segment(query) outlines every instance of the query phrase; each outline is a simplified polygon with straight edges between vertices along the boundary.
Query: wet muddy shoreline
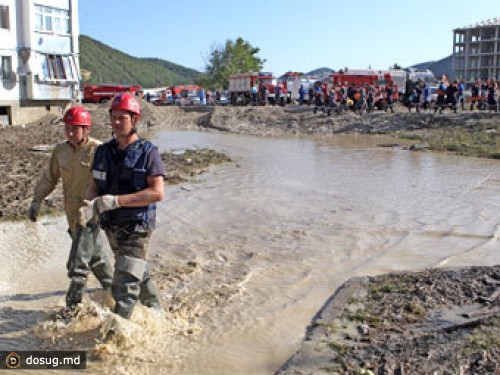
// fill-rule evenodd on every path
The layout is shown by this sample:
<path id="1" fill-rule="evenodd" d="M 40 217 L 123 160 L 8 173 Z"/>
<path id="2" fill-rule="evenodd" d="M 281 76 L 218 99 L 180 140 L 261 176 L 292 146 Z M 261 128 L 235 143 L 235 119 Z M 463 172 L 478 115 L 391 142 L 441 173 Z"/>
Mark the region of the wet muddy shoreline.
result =
<path id="1" fill-rule="evenodd" d="M 315 374 L 319 373 L 378 374 L 500 374 L 500 265 L 489 267 L 468 267 L 453 270 L 435 269 L 412 273 L 396 273 L 374 277 L 355 278 L 344 283 L 317 314 L 308 328 L 306 337 L 301 347 L 276 374 Z"/>

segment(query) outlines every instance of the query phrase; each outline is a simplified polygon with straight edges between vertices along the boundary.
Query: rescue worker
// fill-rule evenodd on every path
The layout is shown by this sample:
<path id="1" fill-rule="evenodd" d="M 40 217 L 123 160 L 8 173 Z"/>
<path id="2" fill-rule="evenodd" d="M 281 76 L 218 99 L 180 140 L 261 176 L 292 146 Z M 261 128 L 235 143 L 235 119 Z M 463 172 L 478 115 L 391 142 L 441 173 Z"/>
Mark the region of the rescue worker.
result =
<path id="1" fill-rule="evenodd" d="M 475 103 L 480 101 L 480 93 L 481 81 L 480 79 L 476 79 L 478 80 L 472 84 L 471 91 L 471 98 L 470 111 L 473 111 L 475 106 Z"/>
<path id="2" fill-rule="evenodd" d="M 251 88 L 251 95 L 252 105 L 254 106 L 258 105 L 257 104 L 258 89 L 257 85 L 253 84 Z"/>
<path id="3" fill-rule="evenodd" d="M 336 112 L 338 116 L 340 112 L 340 107 L 337 103 L 336 98 L 337 100 L 337 92 L 335 91 L 335 87 L 332 83 L 329 94 L 329 99 L 327 113 L 330 117 L 332 110 Z"/>
<path id="4" fill-rule="evenodd" d="M 457 96 L 458 98 L 457 100 L 461 107 L 462 112 L 464 109 L 465 111 L 465 85 L 462 80 L 458 84 L 458 92 Z"/>
<path id="5" fill-rule="evenodd" d="M 367 106 L 366 101 L 366 83 L 363 83 L 358 90 L 357 95 L 355 93 L 356 103 L 355 101 L 354 111 L 359 113 L 359 115 L 363 115 L 363 110 L 366 110 Z"/>
<path id="6" fill-rule="evenodd" d="M 316 113 L 320 108 L 325 114 L 325 109 L 323 105 L 324 104 L 322 87 L 319 84 L 315 86 L 314 95 L 314 101 L 315 107 L 314 105 L 313 113 Z"/>
<path id="7" fill-rule="evenodd" d="M 394 113 L 394 101 L 393 97 L 394 93 L 394 89 L 391 81 L 388 81 L 385 88 L 386 96 L 386 104 L 384 110 L 386 113 L 389 108 L 391 111 L 391 113 Z"/>
<path id="8" fill-rule="evenodd" d="M 137 301 L 149 307 L 160 309 L 160 304 L 153 281 L 151 280 L 147 263 L 147 247 L 156 222 L 156 202 L 161 201 L 164 195 L 164 186 L 163 179 L 165 171 L 158 149 L 150 142 L 138 137 L 136 127 L 141 113 L 139 103 L 131 94 L 119 94 L 111 102 L 110 115 L 114 138 L 97 148 L 92 167 L 92 173 L 85 203 L 80 210 L 80 222 L 84 224 L 89 221 L 94 221 L 98 216 L 101 227 L 105 230 L 111 248 L 115 256 L 115 269 L 112 287 L 112 293 L 116 303 L 115 312 L 124 318 L 130 319 Z"/>
<path id="9" fill-rule="evenodd" d="M 453 110 L 456 114 L 457 108 L 457 101 L 458 85 L 458 81 L 455 80 L 452 84 L 448 85 L 446 92 L 446 96 L 445 105 L 450 106 L 450 110 Z"/>
<path id="10" fill-rule="evenodd" d="M 412 111 L 411 110 L 414 106 L 416 108 L 416 112 L 420 112 L 421 98 L 422 93 L 423 81 L 419 79 L 418 81 L 414 83 L 414 86 L 408 100 L 408 109 L 410 113 Z"/>
<path id="11" fill-rule="evenodd" d="M 299 97 L 299 105 L 302 106 L 304 102 L 305 91 L 303 85 L 304 84 L 301 84 L 298 91 Z"/>
<path id="12" fill-rule="evenodd" d="M 260 104 L 264 106 L 267 104 L 268 96 L 267 89 L 266 85 L 262 84 L 259 84 L 260 100 Z"/>
<path id="13" fill-rule="evenodd" d="M 349 83 L 345 82 L 341 85 L 340 89 L 340 93 L 341 97 L 340 106 L 343 110 L 347 111 L 348 109 L 348 102 L 347 104 L 348 96 L 348 84 Z"/>
<path id="14" fill-rule="evenodd" d="M 367 97 L 366 101 L 367 105 L 367 113 L 369 113 L 373 111 L 375 103 L 376 88 L 372 85 L 368 85 L 367 93 Z"/>
<path id="15" fill-rule="evenodd" d="M 309 107 L 312 103 L 314 99 L 314 96 L 315 92 L 313 86 L 310 84 L 308 91 L 308 105 Z"/>
<path id="16" fill-rule="evenodd" d="M 497 102 L 495 92 L 496 94 L 497 86 L 497 82 L 493 79 L 492 79 L 488 81 L 487 86 L 487 99 L 488 109 L 491 111 L 496 111 L 497 109 Z"/>
<path id="17" fill-rule="evenodd" d="M 280 105 L 281 103 L 281 91 L 282 87 L 281 83 L 278 83 L 275 88 L 275 95 L 273 103 L 273 106 L 277 105 L 276 104 Z"/>
<path id="18" fill-rule="evenodd" d="M 29 218 L 33 221 L 37 220 L 41 204 L 46 196 L 52 192 L 60 179 L 62 179 L 65 211 L 69 227 L 68 231 L 73 241 L 71 250 L 67 265 L 68 275 L 71 281 L 66 297 L 66 307 L 72 308 L 82 301 L 83 293 L 89 271 L 92 271 L 105 290 L 111 291 L 112 277 L 112 270 L 102 251 L 102 243 L 97 225 L 93 224 L 78 226 L 79 215 L 78 211 L 84 200 L 91 174 L 90 169 L 95 151 L 101 142 L 89 136 L 91 125 L 91 117 L 87 110 L 81 107 L 72 107 L 65 114 L 63 119 L 67 141 L 56 145 L 52 153 L 49 164 L 35 186 L 33 199 L 29 209 Z"/>
<path id="19" fill-rule="evenodd" d="M 435 106 L 434 110 L 435 114 L 439 109 L 439 113 L 442 113 L 443 109 L 445 105 L 445 95 L 447 90 L 447 86 L 443 80 L 439 82 L 437 93 L 437 97 Z"/>

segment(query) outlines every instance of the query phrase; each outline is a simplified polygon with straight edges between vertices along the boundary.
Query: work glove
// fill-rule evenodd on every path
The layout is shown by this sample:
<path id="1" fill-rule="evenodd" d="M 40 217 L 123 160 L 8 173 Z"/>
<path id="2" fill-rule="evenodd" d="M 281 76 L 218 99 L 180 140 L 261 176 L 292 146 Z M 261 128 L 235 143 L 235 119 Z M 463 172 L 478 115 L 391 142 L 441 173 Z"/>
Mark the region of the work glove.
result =
<path id="1" fill-rule="evenodd" d="M 94 202 L 96 211 L 100 214 L 104 212 L 116 209 L 120 207 L 118 201 L 118 196 L 114 195 L 104 195 L 94 199 L 95 203 Z"/>
<path id="2" fill-rule="evenodd" d="M 91 200 L 84 200 L 82 206 L 79 210 L 79 224 L 84 228 L 90 221 L 97 221 L 97 216 L 101 213 L 119 208 L 118 197 L 113 195 L 104 195 Z"/>
<path id="3" fill-rule="evenodd" d="M 37 201 L 32 201 L 29 208 L 28 213 L 29 219 L 34 222 L 36 223 L 40 208 L 40 203 L 36 202 Z"/>
<path id="4" fill-rule="evenodd" d="M 95 199 L 90 201 L 86 200 L 83 201 L 83 205 L 79 208 L 79 213 L 78 224 L 83 227 L 86 227 L 89 222 L 92 221 L 96 221 L 97 219 L 97 213 L 95 207 Z"/>

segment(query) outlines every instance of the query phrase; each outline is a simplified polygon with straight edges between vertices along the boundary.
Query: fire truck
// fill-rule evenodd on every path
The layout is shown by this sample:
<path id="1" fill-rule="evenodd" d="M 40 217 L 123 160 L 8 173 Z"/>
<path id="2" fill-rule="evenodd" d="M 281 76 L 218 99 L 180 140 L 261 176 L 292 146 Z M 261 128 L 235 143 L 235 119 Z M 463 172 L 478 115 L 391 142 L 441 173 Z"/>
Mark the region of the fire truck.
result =
<path id="1" fill-rule="evenodd" d="M 393 98 L 396 102 L 398 99 L 398 87 L 395 83 L 393 78 L 390 72 L 386 71 L 360 70 L 350 70 L 346 72 L 335 73 L 330 75 L 330 88 L 332 84 L 336 88 L 344 84 L 353 85 L 355 90 L 364 85 L 370 86 L 375 89 L 374 106 L 378 109 L 384 109 L 386 99 L 385 88 L 388 83 L 392 83 L 394 90 Z"/>
<path id="2" fill-rule="evenodd" d="M 104 103 L 112 99 L 116 94 L 125 92 L 129 92 L 134 94 L 140 90 L 141 86 L 139 85 L 121 85 L 109 84 L 99 85 L 89 84 L 85 84 L 83 88 L 83 103 Z"/>
<path id="3" fill-rule="evenodd" d="M 282 105 L 285 105 L 289 93 L 284 85 L 278 82 L 272 73 L 266 72 L 251 72 L 249 73 L 236 74 L 229 77 L 229 85 L 228 89 L 231 102 L 234 105 L 248 105 L 252 100 L 252 88 L 256 89 L 257 91 L 258 102 L 262 104 L 274 103 Z M 279 98 L 276 98 L 276 86 L 280 84 L 281 90 Z M 264 92 L 268 103 L 265 102 Z"/>
<path id="4" fill-rule="evenodd" d="M 289 71 L 280 77 L 279 76 L 279 80 L 283 85 L 286 89 L 287 93 L 287 103 L 298 100 L 299 95 L 298 93 L 301 83 L 301 73 Z"/>

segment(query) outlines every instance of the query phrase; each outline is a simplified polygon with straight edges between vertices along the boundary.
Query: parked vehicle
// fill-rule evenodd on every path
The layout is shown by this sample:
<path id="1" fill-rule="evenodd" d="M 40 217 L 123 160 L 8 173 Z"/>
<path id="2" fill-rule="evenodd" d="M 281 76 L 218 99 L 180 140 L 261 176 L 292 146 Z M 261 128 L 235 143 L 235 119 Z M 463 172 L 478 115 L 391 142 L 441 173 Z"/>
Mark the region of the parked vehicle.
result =
<path id="1" fill-rule="evenodd" d="M 103 85 L 85 84 L 83 88 L 83 103 L 104 103 L 112 99 L 116 94 L 121 93 L 128 92 L 134 95 L 141 90 L 141 85 L 121 85 L 107 84 Z"/>
<path id="2" fill-rule="evenodd" d="M 434 74 L 431 70 L 427 69 L 423 69 L 409 68 L 408 71 L 408 79 L 413 80 L 411 81 L 416 82 L 419 80 L 423 82 L 427 85 L 433 85 L 437 84 L 438 81 Z"/>
<path id="3" fill-rule="evenodd" d="M 155 105 L 171 105 L 175 104 L 175 99 L 173 95 L 172 90 L 168 88 L 165 89 L 161 90 L 160 90 L 158 98 L 159 99 L 154 102 Z"/>
<path id="4" fill-rule="evenodd" d="M 257 89 L 257 95 L 259 95 L 265 87 L 268 103 L 275 103 L 283 105 L 286 103 L 288 94 L 286 87 L 282 87 L 279 98 L 275 97 L 277 81 L 273 74 L 268 72 L 251 72 L 249 73 L 237 74 L 230 76 L 228 89 L 231 102 L 234 105 L 248 105 L 252 100 L 252 89 L 253 87 Z"/>
<path id="5" fill-rule="evenodd" d="M 159 91 L 159 95 L 157 99 L 154 104 L 161 105 L 179 105 L 183 106 L 188 105 L 200 105 L 200 100 L 198 96 L 201 87 L 197 85 L 174 85 Z"/>
<path id="6" fill-rule="evenodd" d="M 220 97 L 219 102 L 218 104 L 223 106 L 228 105 L 230 104 L 230 100 L 228 96 L 224 94 L 223 93 Z"/>
<path id="7" fill-rule="evenodd" d="M 292 72 L 290 71 L 279 77 L 278 81 L 281 82 L 286 89 L 287 93 L 286 102 L 290 103 L 294 101 L 298 101 L 299 93 L 298 93 L 301 83 L 301 74 L 297 72 Z"/>
<path id="8" fill-rule="evenodd" d="M 191 85 L 187 86 L 181 87 L 177 94 L 174 94 L 175 98 L 175 104 L 182 106 L 189 106 L 200 105 L 199 91 L 201 88 L 196 85 Z M 174 92 L 176 90 L 171 90 Z"/>

